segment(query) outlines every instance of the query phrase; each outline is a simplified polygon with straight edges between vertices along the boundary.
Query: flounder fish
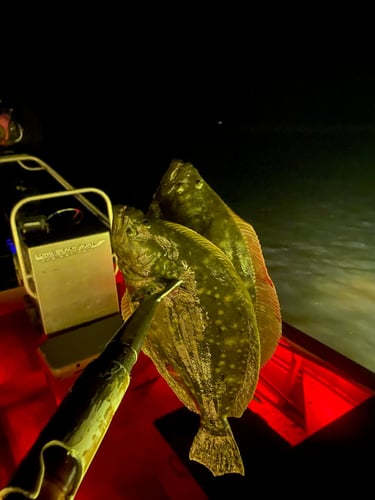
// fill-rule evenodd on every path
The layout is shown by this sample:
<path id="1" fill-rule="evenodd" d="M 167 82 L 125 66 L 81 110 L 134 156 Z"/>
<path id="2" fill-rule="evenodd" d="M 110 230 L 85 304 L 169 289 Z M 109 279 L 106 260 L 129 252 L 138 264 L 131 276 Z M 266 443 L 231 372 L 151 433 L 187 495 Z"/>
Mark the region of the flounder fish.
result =
<path id="1" fill-rule="evenodd" d="M 244 282 L 254 302 L 261 346 L 261 366 L 264 366 L 274 353 L 282 333 L 282 326 L 280 306 L 276 289 L 267 269 L 258 237 L 252 225 L 245 221 L 233 211 L 202 177 L 196 168 L 190 163 L 175 159 L 171 162 L 156 191 L 147 213 L 148 217 L 157 217 L 179 223 L 194 230 L 215 244 L 229 257 L 241 278 Z"/>
<path id="2" fill-rule="evenodd" d="M 205 466 L 216 476 L 228 473 L 245 474 L 242 459 L 227 417 L 241 417 L 253 397 L 259 376 L 260 346 L 254 307 L 249 293 L 227 256 L 214 244 L 194 231 L 179 224 L 163 220 L 146 218 L 143 212 L 135 208 L 115 205 L 112 230 L 112 245 L 127 286 L 122 302 L 122 312 L 125 320 L 147 295 L 165 287 L 165 283 L 175 279 L 181 280 L 180 286 L 171 292 L 158 307 L 142 349 L 151 359 L 159 372 L 186 408 L 200 415 L 200 425 L 190 448 L 189 457 Z"/>

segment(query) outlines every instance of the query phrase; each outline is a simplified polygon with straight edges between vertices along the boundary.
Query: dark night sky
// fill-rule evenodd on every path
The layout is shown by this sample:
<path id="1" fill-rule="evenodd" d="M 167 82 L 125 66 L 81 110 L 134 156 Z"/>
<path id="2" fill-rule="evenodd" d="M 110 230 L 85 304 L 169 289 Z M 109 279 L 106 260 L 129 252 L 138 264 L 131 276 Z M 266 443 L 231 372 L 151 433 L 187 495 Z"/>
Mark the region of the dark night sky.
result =
<path id="1" fill-rule="evenodd" d="M 23 56 L 17 70 L 5 76 L 6 91 L 36 108 L 43 119 L 55 127 L 59 121 L 64 128 L 68 121 L 67 114 L 89 120 L 92 137 L 107 128 L 110 136 L 114 120 L 127 128 L 132 125 L 146 131 L 158 121 L 160 129 L 204 121 L 229 120 L 233 122 L 249 123 L 302 122 L 372 121 L 374 116 L 375 76 L 371 46 L 368 41 L 361 41 L 352 34 L 344 34 L 331 39 L 251 40 L 230 44 L 213 40 L 201 47 L 186 42 L 174 44 L 173 37 L 169 41 L 151 46 L 150 42 L 137 50 L 117 50 L 111 53 L 107 44 L 101 51 L 99 45 L 83 44 L 67 52 L 61 46 L 57 52 L 48 52 L 47 47 L 40 51 L 32 47 Z M 24 65 L 26 61 L 25 78 L 19 78 L 20 70 Z M 99 113 L 102 119 L 94 119 Z"/>
<path id="2" fill-rule="evenodd" d="M 84 176 L 94 176 L 92 166 L 113 165 L 112 170 L 123 168 L 132 176 L 139 167 L 133 165 L 155 165 L 155 181 L 183 141 L 185 150 L 199 136 L 200 145 L 209 142 L 209 137 L 217 132 L 217 120 L 222 120 L 224 130 L 236 135 L 237 127 L 250 126 L 254 128 L 302 125 L 312 126 L 375 124 L 375 74 L 371 43 L 360 38 L 353 32 L 343 32 L 330 38 L 282 37 L 275 32 L 273 37 L 253 35 L 236 38 L 219 28 L 199 38 L 193 30 L 172 23 L 167 30 L 161 26 L 159 40 L 157 23 L 152 34 L 132 39 L 119 31 L 109 39 L 100 32 L 90 37 L 84 32 L 73 44 L 65 37 L 51 51 L 46 38 L 26 45 L 8 68 L 1 81 L 0 95 L 7 96 L 11 105 L 26 119 L 26 128 L 35 140 L 35 130 L 41 130 L 43 154 L 56 165 L 57 170 L 72 165 L 66 176 L 75 175 L 79 164 Z"/>
<path id="3" fill-rule="evenodd" d="M 221 120 L 232 125 L 240 124 L 327 123 L 373 123 L 375 110 L 375 79 L 374 62 L 368 42 L 359 42 L 354 37 L 343 37 L 327 40 L 307 39 L 282 42 L 260 42 L 232 46 L 218 45 L 200 50 L 183 46 L 181 50 L 164 49 L 146 50 L 144 57 L 103 61 L 72 73 L 68 64 L 53 77 L 45 80 L 40 98 L 41 106 L 49 117 L 59 115 L 59 121 L 64 122 L 67 109 L 84 119 L 85 114 L 94 130 L 87 131 L 93 138 L 96 133 L 111 136 L 114 123 L 118 123 L 117 131 L 134 129 L 135 134 L 155 134 L 158 128 L 161 134 L 183 127 L 206 125 Z"/>

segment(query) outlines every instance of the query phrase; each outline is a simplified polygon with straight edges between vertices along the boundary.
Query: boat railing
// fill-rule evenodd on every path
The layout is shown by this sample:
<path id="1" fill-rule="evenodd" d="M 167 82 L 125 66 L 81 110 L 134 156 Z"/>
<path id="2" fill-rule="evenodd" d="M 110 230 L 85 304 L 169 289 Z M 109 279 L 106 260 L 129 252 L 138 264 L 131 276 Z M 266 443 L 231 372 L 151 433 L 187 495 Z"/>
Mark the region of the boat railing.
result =
<path id="1" fill-rule="evenodd" d="M 0 155 L 0 164 L 18 164 L 22 169 L 33 172 L 44 171 L 52 177 L 63 189 L 24 197 L 16 202 L 10 209 L 9 220 L 13 246 L 13 258 L 17 276 L 18 284 L 24 286 L 26 293 L 35 300 L 39 301 L 34 278 L 32 266 L 28 265 L 28 254 L 26 246 L 22 236 L 22 228 L 20 212 L 28 204 L 38 203 L 43 200 L 60 199 L 68 196 L 73 197 L 104 226 L 105 230 L 109 232 L 112 224 L 113 216 L 112 203 L 108 195 L 101 189 L 94 187 L 87 187 L 75 188 L 63 177 L 47 163 L 37 156 L 22 153 L 22 154 L 13 153 L 9 154 Z M 113 269 L 115 276 L 118 272 L 118 266 L 116 254 L 112 251 Z M 101 199 L 100 208 L 86 197 L 90 194 Z M 31 227 L 33 223 L 41 225 L 42 221 L 30 222 Z M 103 206 L 107 207 L 103 212 Z"/>

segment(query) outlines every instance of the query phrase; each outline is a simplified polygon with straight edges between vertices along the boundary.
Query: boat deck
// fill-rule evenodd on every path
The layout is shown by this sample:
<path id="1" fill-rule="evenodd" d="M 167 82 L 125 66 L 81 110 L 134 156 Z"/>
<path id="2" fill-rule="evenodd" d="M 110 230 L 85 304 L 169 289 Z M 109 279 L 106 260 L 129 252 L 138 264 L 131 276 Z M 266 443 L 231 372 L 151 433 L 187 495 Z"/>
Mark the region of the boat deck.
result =
<path id="1" fill-rule="evenodd" d="M 322 467 L 327 465 L 327 457 L 339 458 L 339 454 L 349 454 L 348 461 L 365 460 L 364 455 L 358 453 L 366 442 L 366 451 L 372 450 L 375 442 L 374 432 L 370 433 L 374 412 L 374 390 L 334 373 L 307 352 L 294 352 L 294 343 L 283 338 L 273 359 L 263 370 L 255 398 L 242 418 L 232 420 L 233 430 L 244 459 L 246 473 L 244 477 L 232 475 L 215 478 L 202 465 L 188 460 L 189 447 L 198 424 L 197 416 L 186 410 L 157 372 L 149 359 L 143 353 L 134 367 L 130 386 L 85 476 L 76 496 L 77 500 L 116 499 L 140 500 L 147 499 L 205 500 L 232 493 L 237 497 L 243 489 L 254 491 L 265 487 L 264 481 L 269 475 L 276 480 L 263 491 L 277 486 L 277 491 L 287 492 L 291 487 L 284 482 L 285 474 L 294 475 L 297 462 L 306 464 L 302 471 L 309 480 L 313 477 L 315 488 L 326 475 Z M 78 375 L 58 378 L 50 373 L 37 349 L 47 338 L 35 325 L 26 307 L 22 287 L 0 292 L 0 488 L 5 486 Z M 308 465 L 315 462 L 313 474 Z M 363 481 L 354 477 L 352 482 Z M 353 449 L 356 456 L 350 456 Z"/>

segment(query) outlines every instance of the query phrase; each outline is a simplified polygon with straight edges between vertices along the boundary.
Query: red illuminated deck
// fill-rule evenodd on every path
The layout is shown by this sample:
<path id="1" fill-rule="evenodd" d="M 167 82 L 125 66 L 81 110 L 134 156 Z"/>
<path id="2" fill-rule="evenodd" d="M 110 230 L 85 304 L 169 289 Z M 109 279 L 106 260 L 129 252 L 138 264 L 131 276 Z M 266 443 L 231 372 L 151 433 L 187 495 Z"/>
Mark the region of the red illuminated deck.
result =
<path id="1" fill-rule="evenodd" d="M 110 500 L 123 499 L 207 499 L 206 493 L 177 454 L 155 426 L 155 421 L 183 407 L 145 355 L 141 355 L 133 371 L 131 385 L 76 496 L 77 500 L 106 498 Z M 58 379 L 49 373 L 38 354 L 37 347 L 46 339 L 33 325 L 25 306 L 22 288 L 0 292 L 0 487 L 4 486 L 51 416 L 75 378 Z M 335 370 L 325 361 L 298 346 L 295 341 L 283 336 L 274 357 L 262 370 L 255 398 L 248 407 L 292 447 L 300 443 L 374 395 L 373 389 Z"/>
<path id="2" fill-rule="evenodd" d="M 250 403 L 249 408 L 263 417 L 273 429 L 292 445 L 297 444 L 337 419 L 373 395 L 373 390 L 341 375 L 321 359 L 313 356 L 283 336 L 280 342 L 276 352 L 271 360 L 262 370 L 256 393 L 256 398 Z"/>

